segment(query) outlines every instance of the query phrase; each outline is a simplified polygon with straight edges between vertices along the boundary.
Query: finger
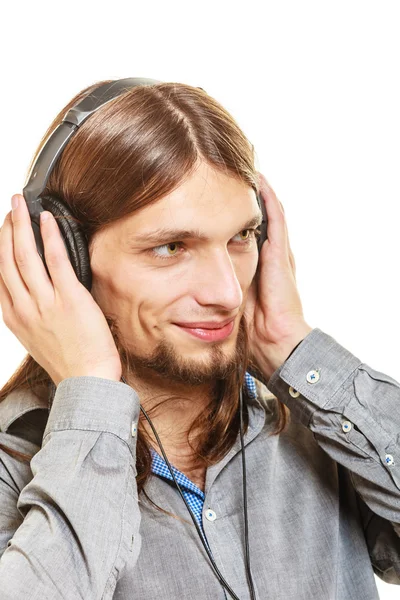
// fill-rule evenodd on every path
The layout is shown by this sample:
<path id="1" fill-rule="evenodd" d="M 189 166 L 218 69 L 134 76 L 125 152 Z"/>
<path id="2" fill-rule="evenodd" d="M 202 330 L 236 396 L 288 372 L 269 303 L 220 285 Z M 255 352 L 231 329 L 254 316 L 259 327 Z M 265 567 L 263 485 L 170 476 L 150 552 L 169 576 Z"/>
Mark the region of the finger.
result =
<path id="1" fill-rule="evenodd" d="M 6 321 L 8 317 L 11 313 L 13 309 L 13 304 L 11 296 L 5 284 L 1 275 L 0 276 L 0 305 L 2 312 L 3 321 Z"/>
<path id="2" fill-rule="evenodd" d="M 293 274 L 296 280 L 296 268 L 294 256 L 290 248 L 289 249 L 289 257 L 290 263 L 293 273 Z"/>
<path id="3" fill-rule="evenodd" d="M 275 193 L 263 175 L 259 172 L 260 190 L 263 196 L 265 194 L 267 201 L 266 206 L 268 221 L 268 238 L 271 242 L 271 231 L 274 240 L 276 240 L 284 250 L 286 250 L 287 257 L 295 278 L 296 278 L 296 268 L 294 256 L 290 246 L 287 224 L 285 216 L 285 211 L 283 205 L 277 198 Z M 271 215 L 275 218 L 276 226 L 273 231 L 270 225 Z"/>
<path id="4" fill-rule="evenodd" d="M 291 248 L 290 243 L 289 235 L 288 232 L 288 228 L 286 218 L 284 218 L 284 224 L 286 235 L 287 245 L 289 260 L 294 276 L 295 278 L 296 276 L 296 269 L 294 255 Z M 283 213 L 284 211 L 283 206 L 280 202 L 282 209 Z"/>
<path id="5" fill-rule="evenodd" d="M 82 286 L 77 277 L 70 260 L 62 238 L 61 233 L 54 217 L 49 211 L 44 211 L 48 216 L 47 220 L 41 221 L 40 226 L 43 239 L 45 259 L 51 278 L 54 288 L 59 291 L 62 296 L 69 297 L 73 296 L 76 292 L 77 287 Z"/>
<path id="6" fill-rule="evenodd" d="M 36 300 L 54 297 L 54 292 L 52 284 L 47 274 L 43 263 L 37 250 L 29 212 L 26 203 L 25 199 L 21 194 L 16 195 L 18 202 L 18 206 L 13 210 L 12 215 L 14 247 L 14 254 L 15 262 L 25 284 L 30 293 Z"/>
<path id="7" fill-rule="evenodd" d="M 30 301 L 29 291 L 26 286 L 16 265 L 14 257 L 13 240 L 13 227 L 11 217 L 11 211 L 6 216 L 0 234 L 0 273 L 14 305 L 18 298 L 22 303 Z"/>

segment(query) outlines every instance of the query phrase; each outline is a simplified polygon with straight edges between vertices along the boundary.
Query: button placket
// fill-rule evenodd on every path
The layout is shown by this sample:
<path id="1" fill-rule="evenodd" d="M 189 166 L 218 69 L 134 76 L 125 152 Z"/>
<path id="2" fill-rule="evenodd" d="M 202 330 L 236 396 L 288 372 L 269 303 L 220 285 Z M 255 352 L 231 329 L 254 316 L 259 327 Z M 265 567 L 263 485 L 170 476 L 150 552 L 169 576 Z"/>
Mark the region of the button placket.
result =
<path id="1" fill-rule="evenodd" d="M 393 466 L 395 464 L 393 456 L 390 454 L 386 454 L 385 457 L 385 463 L 390 466 Z"/>

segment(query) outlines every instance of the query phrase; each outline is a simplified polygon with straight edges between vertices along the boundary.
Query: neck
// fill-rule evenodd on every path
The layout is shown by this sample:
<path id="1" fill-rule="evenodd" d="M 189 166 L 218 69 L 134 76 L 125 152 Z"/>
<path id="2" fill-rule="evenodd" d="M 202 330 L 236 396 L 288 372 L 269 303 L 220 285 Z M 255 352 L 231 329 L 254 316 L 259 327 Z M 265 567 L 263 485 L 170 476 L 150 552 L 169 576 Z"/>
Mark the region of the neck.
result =
<path id="1" fill-rule="evenodd" d="M 141 405 L 148 415 L 160 439 L 161 443 L 169 461 L 181 470 L 193 468 L 193 465 L 198 464 L 198 459 L 189 444 L 189 440 L 194 446 L 198 432 L 192 431 L 189 438 L 189 430 L 193 422 L 205 409 L 211 400 L 214 387 L 213 382 L 195 386 L 189 386 L 178 383 L 173 383 L 152 373 L 151 377 L 145 377 L 141 374 L 135 373 L 126 381 L 138 394 Z M 162 453 L 152 429 L 145 416 L 141 413 L 140 418 L 147 435 L 151 441 L 151 445 L 162 457 Z"/>

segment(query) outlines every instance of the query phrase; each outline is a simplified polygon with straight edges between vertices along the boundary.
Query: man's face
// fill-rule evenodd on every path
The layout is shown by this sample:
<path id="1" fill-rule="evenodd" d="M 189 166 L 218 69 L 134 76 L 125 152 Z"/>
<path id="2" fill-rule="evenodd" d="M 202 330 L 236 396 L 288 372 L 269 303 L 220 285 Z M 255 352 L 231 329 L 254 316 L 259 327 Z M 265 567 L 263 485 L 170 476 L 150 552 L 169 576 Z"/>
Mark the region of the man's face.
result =
<path id="1" fill-rule="evenodd" d="M 237 368 L 243 346 L 243 314 L 246 297 L 258 263 L 257 239 L 253 231 L 259 223 L 245 227 L 254 216 L 261 216 L 255 193 L 249 186 L 231 177 L 213 170 L 202 162 L 197 171 L 178 188 L 153 205 L 145 208 L 113 224 L 94 237 L 91 252 L 91 266 L 93 274 L 92 293 L 104 313 L 117 318 L 119 332 L 123 335 L 123 343 L 128 348 L 129 362 L 134 369 L 144 369 L 147 377 L 160 376 L 175 383 L 198 385 L 226 376 Z M 225 339 L 210 341 L 196 337 L 176 324 L 194 322 L 220 322 L 234 317 L 233 331 Z M 163 229 L 184 231 L 194 230 L 205 239 L 177 234 L 163 235 L 157 232 Z M 144 240 L 146 234 L 157 235 L 157 239 Z"/>

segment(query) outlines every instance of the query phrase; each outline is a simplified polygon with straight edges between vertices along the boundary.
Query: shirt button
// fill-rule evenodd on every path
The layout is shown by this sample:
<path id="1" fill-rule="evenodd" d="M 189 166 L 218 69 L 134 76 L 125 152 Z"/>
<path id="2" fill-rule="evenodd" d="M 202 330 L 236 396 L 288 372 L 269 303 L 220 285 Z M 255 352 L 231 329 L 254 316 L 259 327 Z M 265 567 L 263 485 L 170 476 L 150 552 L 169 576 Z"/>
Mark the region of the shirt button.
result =
<path id="1" fill-rule="evenodd" d="M 350 421 L 344 421 L 342 424 L 342 430 L 347 433 L 347 432 L 351 430 L 352 426 L 352 425 Z"/>
<path id="2" fill-rule="evenodd" d="M 388 454 L 385 455 L 385 460 L 386 464 L 390 465 L 394 465 L 394 460 L 392 455 Z"/>
<path id="3" fill-rule="evenodd" d="M 131 433 L 132 433 L 132 437 L 135 437 L 137 432 L 137 426 L 135 422 L 132 422 Z"/>
<path id="4" fill-rule="evenodd" d="M 214 521 L 216 518 L 216 513 L 212 510 L 211 509 L 207 509 L 205 513 L 206 518 L 210 521 Z"/>
<path id="5" fill-rule="evenodd" d="M 300 394 L 301 393 L 296 390 L 291 386 L 289 388 L 289 394 L 293 397 L 295 398 L 299 396 Z"/>
<path id="6" fill-rule="evenodd" d="M 312 370 L 307 373 L 306 378 L 309 383 L 316 383 L 319 379 L 320 378 L 319 371 L 317 370 Z"/>

